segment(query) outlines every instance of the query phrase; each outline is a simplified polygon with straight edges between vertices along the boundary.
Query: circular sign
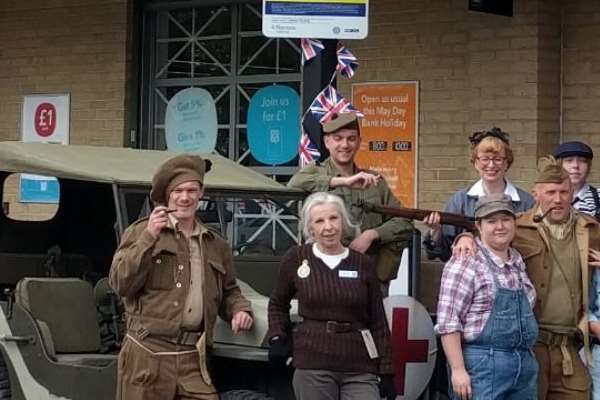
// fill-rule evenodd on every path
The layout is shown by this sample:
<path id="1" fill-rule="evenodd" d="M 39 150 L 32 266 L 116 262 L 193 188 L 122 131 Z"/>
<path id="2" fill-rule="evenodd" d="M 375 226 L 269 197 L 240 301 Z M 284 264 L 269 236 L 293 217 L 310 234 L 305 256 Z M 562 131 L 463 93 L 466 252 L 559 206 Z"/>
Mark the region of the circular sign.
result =
<path id="1" fill-rule="evenodd" d="M 254 158 L 264 164 L 273 165 L 283 164 L 292 160 L 298 153 L 298 145 L 300 137 L 300 122 L 299 97 L 295 90 L 290 87 L 281 85 L 271 85 L 263 88 L 256 92 L 250 102 L 247 117 L 247 133 L 249 149 Z"/>
<path id="2" fill-rule="evenodd" d="M 392 362 L 394 370 L 394 384 L 397 395 L 395 400 L 416 400 L 427 386 L 434 370 L 437 353 L 437 343 L 431 318 L 425 307 L 412 297 L 401 295 L 393 295 L 383 299 L 386 316 L 391 332 Z"/>
<path id="3" fill-rule="evenodd" d="M 35 110 L 34 123 L 35 130 L 38 135 L 42 137 L 46 137 L 51 136 L 54 132 L 56 128 L 56 107 L 51 103 L 45 102 L 38 105 Z"/>
<path id="4" fill-rule="evenodd" d="M 178 92 L 168 103 L 165 118 L 165 132 L 167 148 L 174 151 L 193 152 L 191 151 L 204 152 L 210 152 L 214 150 L 217 138 L 217 116 L 215 103 L 211 95 L 207 90 L 193 87 L 185 89 Z"/>

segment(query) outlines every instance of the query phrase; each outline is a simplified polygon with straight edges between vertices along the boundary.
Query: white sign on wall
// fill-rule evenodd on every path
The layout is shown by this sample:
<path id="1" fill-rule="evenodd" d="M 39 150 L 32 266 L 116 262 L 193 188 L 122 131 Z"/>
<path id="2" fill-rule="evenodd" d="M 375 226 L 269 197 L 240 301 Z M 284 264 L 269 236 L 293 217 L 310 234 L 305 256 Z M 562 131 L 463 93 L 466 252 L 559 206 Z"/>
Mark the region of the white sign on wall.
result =
<path id="1" fill-rule="evenodd" d="M 21 129 L 23 142 L 47 142 L 68 144 L 69 140 L 70 112 L 70 94 L 39 94 L 25 95 L 23 100 Z M 58 181 L 53 177 L 25 174 L 21 174 L 20 189 L 20 201 L 35 203 L 57 203 L 59 199 L 59 188 Z"/>
<path id="2" fill-rule="evenodd" d="M 22 140 L 25 142 L 53 142 L 67 144 L 69 140 L 70 94 L 34 94 L 24 96 L 22 112 Z"/>
<path id="3" fill-rule="evenodd" d="M 368 33 L 368 0 L 263 0 L 262 31 L 265 36 L 272 37 L 338 39 L 364 39 Z"/>

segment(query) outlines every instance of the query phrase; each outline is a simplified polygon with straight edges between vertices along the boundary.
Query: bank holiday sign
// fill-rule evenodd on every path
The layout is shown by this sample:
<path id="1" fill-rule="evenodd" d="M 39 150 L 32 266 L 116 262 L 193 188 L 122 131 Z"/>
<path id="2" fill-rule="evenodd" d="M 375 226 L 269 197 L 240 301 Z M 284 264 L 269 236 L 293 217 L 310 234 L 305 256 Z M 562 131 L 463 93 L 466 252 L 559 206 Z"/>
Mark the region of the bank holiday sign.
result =
<path id="1" fill-rule="evenodd" d="M 368 0 L 263 0 L 263 34 L 268 37 L 314 38 L 327 39 L 364 39 L 368 33 Z"/>

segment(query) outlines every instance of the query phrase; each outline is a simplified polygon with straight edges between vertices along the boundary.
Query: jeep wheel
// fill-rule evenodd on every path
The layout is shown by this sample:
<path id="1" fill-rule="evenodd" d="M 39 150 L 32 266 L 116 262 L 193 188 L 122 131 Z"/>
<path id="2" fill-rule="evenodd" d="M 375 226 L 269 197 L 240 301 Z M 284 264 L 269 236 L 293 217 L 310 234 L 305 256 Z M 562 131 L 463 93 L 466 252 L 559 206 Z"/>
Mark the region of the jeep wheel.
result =
<path id="1" fill-rule="evenodd" d="M 1 354 L 0 356 L 0 399 L 11 399 L 11 395 L 9 375 L 9 371 L 7 366 Z"/>
<path id="2" fill-rule="evenodd" d="M 233 390 L 229 391 L 219 394 L 220 400 L 274 400 L 273 398 L 265 394 L 259 392 L 248 390 Z"/>

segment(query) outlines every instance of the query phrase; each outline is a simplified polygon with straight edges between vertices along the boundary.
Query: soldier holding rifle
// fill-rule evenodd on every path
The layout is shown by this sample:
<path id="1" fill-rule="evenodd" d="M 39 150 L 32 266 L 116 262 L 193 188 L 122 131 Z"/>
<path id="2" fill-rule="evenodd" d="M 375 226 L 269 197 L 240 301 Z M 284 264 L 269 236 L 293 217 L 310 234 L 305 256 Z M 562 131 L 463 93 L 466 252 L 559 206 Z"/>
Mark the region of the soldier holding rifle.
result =
<path id="1" fill-rule="evenodd" d="M 379 205 L 399 207 L 400 203 L 393 195 L 384 179 L 376 172 L 360 169 L 355 163 L 355 157 L 361 142 L 358 116 L 353 112 L 337 114 L 332 120 L 323 124 L 324 143 L 331 156 L 323 162 L 310 164 L 299 171 L 291 178 L 288 186 L 311 192 L 330 191 L 340 196 L 350 211 L 353 222 L 360 226 L 361 232 L 356 238 L 344 237 L 342 242 L 354 251 L 375 255 L 377 274 L 380 281 L 387 282 L 396 277 L 402 251 L 412 234 L 413 227 L 411 222 L 404 218 L 384 216 L 373 212 L 367 212 L 351 205 L 366 202 Z"/>

